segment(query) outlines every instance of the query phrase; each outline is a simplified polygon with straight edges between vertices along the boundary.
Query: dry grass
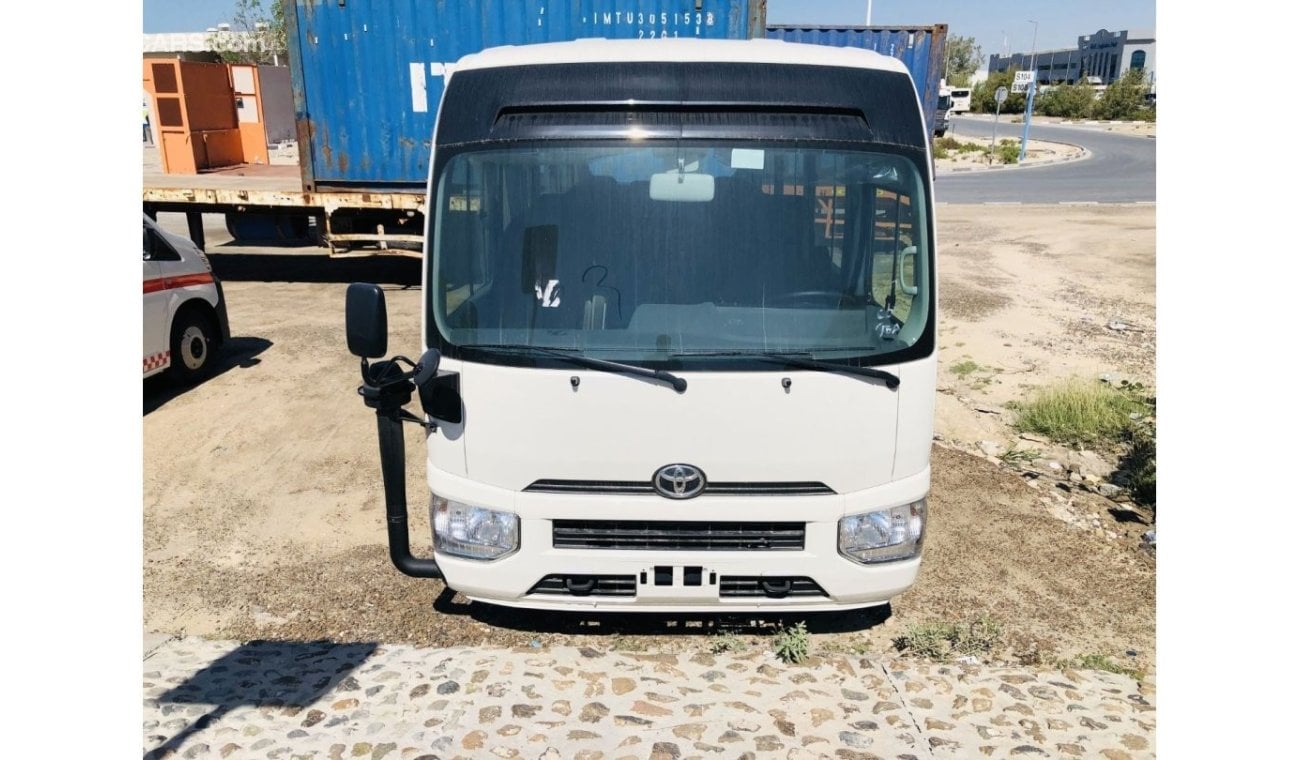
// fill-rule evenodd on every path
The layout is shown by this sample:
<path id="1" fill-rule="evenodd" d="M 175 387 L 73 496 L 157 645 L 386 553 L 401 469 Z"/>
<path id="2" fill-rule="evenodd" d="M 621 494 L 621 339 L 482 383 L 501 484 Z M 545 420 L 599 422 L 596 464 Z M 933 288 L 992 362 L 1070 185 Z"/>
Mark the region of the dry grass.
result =
<path id="1" fill-rule="evenodd" d="M 1016 425 L 1021 431 L 1037 433 L 1059 442 L 1077 445 L 1103 442 L 1118 443 L 1128 439 L 1133 428 L 1132 414 L 1144 415 L 1149 409 L 1130 395 L 1102 383 L 1073 378 L 1060 384 L 1039 390 L 1026 402 L 1017 405 L 1018 415 Z"/>

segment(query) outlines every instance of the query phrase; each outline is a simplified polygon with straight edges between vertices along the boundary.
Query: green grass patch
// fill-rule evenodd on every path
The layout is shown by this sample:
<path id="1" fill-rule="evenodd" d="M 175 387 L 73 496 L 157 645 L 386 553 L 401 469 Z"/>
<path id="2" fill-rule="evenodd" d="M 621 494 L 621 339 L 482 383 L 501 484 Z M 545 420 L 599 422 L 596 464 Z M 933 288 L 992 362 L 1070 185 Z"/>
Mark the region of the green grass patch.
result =
<path id="1" fill-rule="evenodd" d="M 1018 412 L 1016 426 L 1020 431 L 1040 434 L 1058 442 L 1075 445 L 1092 444 L 1101 442 L 1118 443 L 1128 440 L 1135 429 L 1131 414 L 1146 415 L 1150 407 L 1130 394 L 1106 384 L 1074 378 L 1053 386 L 1039 389 L 1027 401 L 1014 405 Z"/>
<path id="2" fill-rule="evenodd" d="M 947 661 L 954 656 L 973 655 L 988 655 L 1002 642 L 1002 628 L 1000 623 L 986 615 L 976 619 L 960 623 L 944 622 L 932 622 L 910 625 L 903 634 L 894 640 L 894 647 L 900 651 L 940 661 Z"/>
<path id="3" fill-rule="evenodd" d="M 1089 654 L 1077 657 L 1072 660 L 1061 661 L 1057 665 L 1062 669 L 1078 669 L 1108 672 L 1127 676 L 1141 681 L 1145 675 L 1142 671 L 1112 662 L 1108 656 L 1097 654 Z"/>
<path id="4" fill-rule="evenodd" d="M 1021 449 L 1013 447 L 1000 456 L 1003 461 L 1009 463 L 1028 463 L 1033 461 L 1041 456 L 1041 452 L 1036 449 Z"/>
<path id="5" fill-rule="evenodd" d="M 971 360 L 967 359 L 952 366 L 952 372 L 964 380 L 969 375 L 981 369 L 978 364 Z"/>

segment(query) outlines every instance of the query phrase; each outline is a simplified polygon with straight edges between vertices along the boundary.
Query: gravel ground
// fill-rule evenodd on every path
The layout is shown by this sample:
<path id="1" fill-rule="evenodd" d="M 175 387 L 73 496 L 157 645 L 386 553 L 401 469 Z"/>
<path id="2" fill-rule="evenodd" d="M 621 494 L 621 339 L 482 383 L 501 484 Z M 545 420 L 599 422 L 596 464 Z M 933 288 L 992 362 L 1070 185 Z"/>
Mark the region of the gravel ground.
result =
<path id="1" fill-rule="evenodd" d="M 915 760 L 920 757 L 1019 757 L 1145 760 L 1155 757 L 1155 686 L 1114 674 L 930 665 L 891 658 L 831 656 L 788 665 L 761 651 L 714 655 L 626 654 L 585 647 L 498 649 L 471 647 L 424 649 L 367 642 L 230 642 L 184 639 L 159 645 L 145 660 L 143 735 L 146 760 L 164 757 L 372 758 L 498 757 L 540 759 L 755 757 Z"/>

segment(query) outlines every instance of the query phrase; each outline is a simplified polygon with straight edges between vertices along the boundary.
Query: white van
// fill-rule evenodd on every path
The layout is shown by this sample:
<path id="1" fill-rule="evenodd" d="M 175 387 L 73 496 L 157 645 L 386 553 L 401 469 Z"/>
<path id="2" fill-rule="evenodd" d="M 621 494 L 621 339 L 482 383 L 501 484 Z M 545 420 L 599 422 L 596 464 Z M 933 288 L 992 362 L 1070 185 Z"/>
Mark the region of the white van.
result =
<path id="1" fill-rule="evenodd" d="M 387 354 L 384 293 L 372 284 L 349 286 L 348 347 L 362 358 L 364 398 L 378 412 L 391 558 L 404 573 L 437 578 L 473 600 L 532 608 L 665 611 L 824 610 L 881 605 L 913 585 L 918 573 L 926 524 L 936 379 L 935 234 L 930 142 L 922 107 L 903 63 L 870 51 L 774 41 L 581 41 L 494 49 L 461 59 L 446 88 L 434 136 L 424 262 L 424 356 L 372 362 Z M 433 558 L 417 558 L 409 552 L 401 421 L 426 424 Z M 425 414 L 419 419 L 400 408 L 417 393 Z"/>
<path id="2" fill-rule="evenodd" d="M 143 220 L 143 378 L 166 372 L 181 383 L 196 381 L 212 369 L 214 355 L 229 337 L 228 316 L 221 286 L 203 252 L 190 239 L 164 231 L 145 214 Z"/>

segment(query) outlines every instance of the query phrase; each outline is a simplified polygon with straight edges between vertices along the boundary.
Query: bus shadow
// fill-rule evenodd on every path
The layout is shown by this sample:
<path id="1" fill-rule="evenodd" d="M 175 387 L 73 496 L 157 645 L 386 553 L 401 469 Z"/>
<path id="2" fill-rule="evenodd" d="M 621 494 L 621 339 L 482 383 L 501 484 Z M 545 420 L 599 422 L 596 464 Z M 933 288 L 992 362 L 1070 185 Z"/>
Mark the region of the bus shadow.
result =
<path id="1" fill-rule="evenodd" d="M 347 284 L 354 282 L 368 282 L 418 288 L 421 282 L 421 259 L 390 254 L 355 258 L 332 258 L 318 247 L 298 253 L 266 252 L 262 253 L 223 251 L 215 247 L 208 250 L 207 255 L 217 277 L 226 282 L 290 282 Z"/>
<path id="2" fill-rule="evenodd" d="M 243 707 L 302 710 L 312 706 L 337 687 L 348 690 L 346 679 L 378 649 L 378 643 L 338 643 L 327 641 L 294 642 L 251 641 L 225 654 L 158 697 L 156 702 L 166 705 L 199 705 L 211 709 L 169 737 L 161 734 L 150 737 L 157 744 L 144 753 L 145 760 L 174 756 L 187 740 L 212 726 L 236 708 Z M 164 716 L 173 709 L 164 707 Z"/>
<path id="3" fill-rule="evenodd" d="M 437 613 L 467 616 L 478 622 L 504 629 L 535 633 L 606 636 L 651 635 L 705 636 L 721 633 L 744 635 L 772 635 L 798 622 L 804 622 L 810 634 L 860 632 L 882 624 L 893 614 L 889 604 L 858 609 L 824 612 L 705 613 L 634 613 L 542 610 L 529 610 L 477 602 L 457 601 L 455 592 L 445 587 L 431 605 Z"/>

